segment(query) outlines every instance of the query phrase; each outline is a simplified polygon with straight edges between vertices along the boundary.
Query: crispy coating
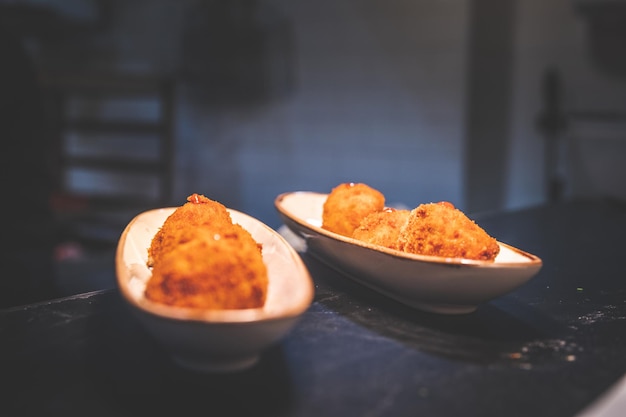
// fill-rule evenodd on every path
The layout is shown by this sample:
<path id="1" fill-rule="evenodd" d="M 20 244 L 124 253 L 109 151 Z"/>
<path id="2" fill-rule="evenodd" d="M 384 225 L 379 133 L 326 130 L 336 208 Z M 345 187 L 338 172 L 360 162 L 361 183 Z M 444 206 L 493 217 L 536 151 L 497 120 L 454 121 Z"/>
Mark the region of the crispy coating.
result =
<path id="1" fill-rule="evenodd" d="M 478 225 L 450 203 L 446 202 L 421 204 L 411 211 L 408 221 L 401 231 L 399 238 L 399 249 L 411 253 L 447 257 L 455 257 L 468 259 L 493 261 L 499 252 L 499 246 L 496 240 L 490 236 Z"/>
<path id="2" fill-rule="evenodd" d="M 166 220 L 162 226 L 152 239 L 151 245 L 148 251 L 148 264 L 151 266 L 158 261 L 160 254 L 169 252 L 175 247 L 192 239 L 199 229 L 206 228 L 218 232 L 225 229 L 229 229 L 232 225 L 232 220 L 225 206 L 218 202 L 198 194 L 192 194 L 187 199 L 188 202 L 175 210 Z"/>
<path id="3" fill-rule="evenodd" d="M 211 309 L 229 309 L 258 308 L 264 305 L 267 293 L 268 279 L 267 269 L 263 261 L 261 245 L 255 241 L 251 234 L 241 226 L 233 223 L 229 213 L 224 205 L 197 194 L 193 194 L 187 198 L 188 202 L 174 211 L 155 235 L 148 250 L 149 256 L 148 265 L 152 267 L 152 275 L 147 284 L 144 294 L 150 300 L 174 306 Z"/>
<path id="4" fill-rule="evenodd" d="M 350 237 L 363 219 L 371 213 L 383 210 L 385 202 L 385 198 L 383 194 L 377 190 L 363 183 L 343 183 L 333 188 L 328 196 L 323 206 L 322 227 L 327 230 Z"/>
<path id="5" fill-rule="evenodd" d="M 406 223 L 410 214 L 410 210 L 401 210 L 390 208 L 386 208 L 381 211 L 371 213 L 365 217 L 354 231 L 352 237 L 359 240 L 373 244 L 382 246 L 393 249 L 398 249 L 398 241 L 401 229 Z"/>
<path id="6" fill-rule="evenodd" d="M 153 268 L 152 276 L 146 287 L 145 294 L 148 299 L 173 306 L 208 309 L 235 309 L 258 308 L 264 305 L 267 293 L 268 281 L 267 270 L 255 240 L 242 228 L 233 228 L 231 232 L 216 234 L 206 231 L 196 234 L 194 239 L 178 245 L 170 252 L 164 254 Z"/>

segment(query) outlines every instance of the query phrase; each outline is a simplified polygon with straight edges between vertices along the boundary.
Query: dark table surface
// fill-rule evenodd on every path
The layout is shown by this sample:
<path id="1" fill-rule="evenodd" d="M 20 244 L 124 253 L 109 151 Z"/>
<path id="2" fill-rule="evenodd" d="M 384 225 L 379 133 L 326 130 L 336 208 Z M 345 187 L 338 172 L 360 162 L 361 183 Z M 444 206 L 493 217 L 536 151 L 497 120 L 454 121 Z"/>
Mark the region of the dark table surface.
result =
<path id="1" fill-rule="evenodd" d="M 70 415 L 109 416 L 183 415 L 200 412 L 204 415 L 309 416 L 575 416 L 626 374 L 626 205 L 607 201 L 582 201 L 481 216 L 475 220 L 498 239 L 542 257 L 545 265 L 537 276 L 518 290 L 480 306 L 473 314 L 448 316 L 422 312 L 403 306 L 340 275 L 307 255 L 301 254 L 317 284 L 314 304 L 283 341 L 265 352 L 257 365 L 245 371 L 228 374 L 200 374 L 178 368 L 133 318 L 117 291 L 111 289 L 0 311 L 1 415 Z"/>

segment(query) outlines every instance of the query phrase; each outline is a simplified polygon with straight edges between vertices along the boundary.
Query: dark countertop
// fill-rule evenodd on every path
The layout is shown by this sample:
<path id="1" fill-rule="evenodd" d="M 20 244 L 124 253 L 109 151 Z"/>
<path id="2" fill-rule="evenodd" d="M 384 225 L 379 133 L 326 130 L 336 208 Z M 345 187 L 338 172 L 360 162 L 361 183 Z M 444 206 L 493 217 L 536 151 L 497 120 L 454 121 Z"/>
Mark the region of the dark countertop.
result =
<path id="1" fill-rule="evenodd" d="M 537 276 L 518 290 L 480 306 L 473 314 L 448 316 L 421 312 L 404 306 L 341 276 L 306 254 L 302 255 L 316 283 L 315 302 L 288 336 L 280 344 L 266 351 L 257 365 L 246 371 L 229 374 L 198 374 L 178 368 L 132 317 L 116 290 L 106 290 L 0 311 L 2 397 L 0 415 L 82 415 L 99 416 L 182 415 L 197 411 L 207 415 L 334 416 L 575 416 L 626 373 L 626 240 L 626 206 L 616 202 L 583 201 L 480 216 L 475 220 L 499 240 L 540 256 L 545 264 Z"/>

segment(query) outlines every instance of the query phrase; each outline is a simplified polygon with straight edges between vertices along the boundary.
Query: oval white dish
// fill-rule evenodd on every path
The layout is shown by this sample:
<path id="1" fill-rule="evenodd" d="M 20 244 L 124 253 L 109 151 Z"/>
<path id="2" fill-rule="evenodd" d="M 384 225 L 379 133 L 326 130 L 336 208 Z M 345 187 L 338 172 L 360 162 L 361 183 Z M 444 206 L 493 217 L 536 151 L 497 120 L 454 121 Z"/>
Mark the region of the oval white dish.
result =
<path id="1" fill-rule="evenodd" d="M 305 240 L 308 251 L 319 260 L 358 282 L 409 306 L 425 311 L 448 314 L 471 313 L 479 304 L 505 294 L 522 285 L 538 273 L 542 266 L 542 260 L 536 256 L 500 242 L 500 252 L 494 262 L 410 254 L 374 245 L 337 234 L 321 228 L 323 206 L 328 194 L 300 191 L 280 194 L 275 200 L 275 207 L 286 226 Z"/>
<path id="2" fill-rule="evenodd" d="M 234 210 L 229 210 L 234 223 L 238 223 L 250 232 L 257 242 L 263 245 L 263 258 L 268 270 L 269 280 L 267 299 L 263 308 L 234 310 L 207 310 L 175 307 L 153 302 L 144 297 L 144 290 L 151 273 L 147 265 L 147 254 L 152 239 L 167 217 L 177 208 L 163 208 L 143 212 L 130 221 L 121 235 L 116 251 L 116 266 L 117 284 L 124 299 L 147 330 L 172 356 L 175 361 L 184 367 L 199 371 L 220 372 L 244 369 L 256 363 L 262 351 L 277 342 L 288 333 L 312 302 L 314 295 L 313 282 L 299 255 L 279 234 L 255 218 Z"/>

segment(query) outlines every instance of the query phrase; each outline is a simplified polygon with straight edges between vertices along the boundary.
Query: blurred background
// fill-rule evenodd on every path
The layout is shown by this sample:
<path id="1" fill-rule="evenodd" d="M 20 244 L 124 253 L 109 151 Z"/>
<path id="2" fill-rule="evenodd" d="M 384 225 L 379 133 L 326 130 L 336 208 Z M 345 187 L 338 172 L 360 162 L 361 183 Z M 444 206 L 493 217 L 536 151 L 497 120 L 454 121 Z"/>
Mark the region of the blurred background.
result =
<path id="1" fill-rule="evenodd" d="M 20 162 L 11 149 L 24 141 L 0 131 L 8 164 L 32 167 L 35 153 L 42 153 L 49 189 L 26 188 L 41 197 L 52 213 L 55 264 L 62 279 L 62 294 L 113 286 L 112 252 L 123 227 L 134 215 L 149 208 L 181 204 L 194 191 L 252 215 L 276 229 L 281 225 L 272 203 L 281 192 L 303 190 L 326 192 L 341 182 L 364 182 L 384 192 L 388 203 L 414 207 L 423 202 L 448 200 L 471 216 L 492 211 L 517 209 L 574 198 L 602 196 L 625 198 L 626 116 L 626 0 L 321 0 L 1 0 L 0 27 L 4 38 L 16 42 L 34 76 L 18 85 L 15 80 L 27 72 L 8 54 L 2 58 L 4 84 L 23 100 L 30 87 L 41 111 L 23 124 L 43 126 L 25 153 L 31 162 Z M 13 183 L 28 184 L 15 168 L 4 175 Z M 2 203 L 23 201 L 17 190 Z M 4 122 L 16 120 L 4 112 Z"/>

